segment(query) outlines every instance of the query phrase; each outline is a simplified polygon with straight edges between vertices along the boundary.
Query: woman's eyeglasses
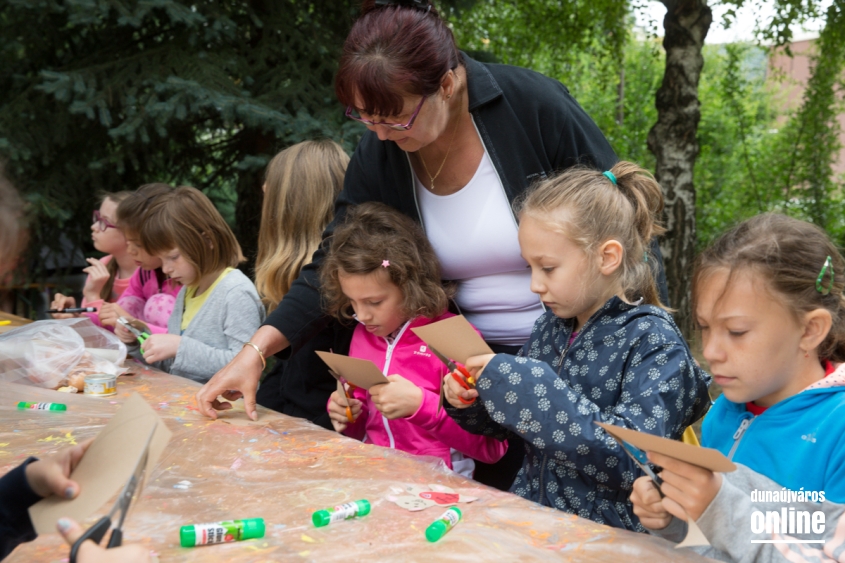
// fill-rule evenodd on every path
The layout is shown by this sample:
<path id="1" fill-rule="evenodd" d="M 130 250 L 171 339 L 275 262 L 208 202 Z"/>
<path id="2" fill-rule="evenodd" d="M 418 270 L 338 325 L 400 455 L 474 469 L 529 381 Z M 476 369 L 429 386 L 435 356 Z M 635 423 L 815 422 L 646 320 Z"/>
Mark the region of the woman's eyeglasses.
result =
<path id="1" fill-rule="evenodd" d="M 406 124 L 400 124 L 385 122 L 377 122 L 362 118 L 353 106 L 348 106 L 344 116 L 370 126 L 385 126 L 393 130 L 400 131 L 407 131 L 411 129 L 416 118 L 419 113 L 426 98 L 424 95 L 420 102 Z"/>
<path id="2" fill-rule="evenodd" d="M 110 228 L 117 228 L 117 226 L 112 224 L 105 218 L 100 214 L 99 210 L 95 210 L 93 213 L 93 223 L 98 225 L 99 231 L 104 231 Z"/>

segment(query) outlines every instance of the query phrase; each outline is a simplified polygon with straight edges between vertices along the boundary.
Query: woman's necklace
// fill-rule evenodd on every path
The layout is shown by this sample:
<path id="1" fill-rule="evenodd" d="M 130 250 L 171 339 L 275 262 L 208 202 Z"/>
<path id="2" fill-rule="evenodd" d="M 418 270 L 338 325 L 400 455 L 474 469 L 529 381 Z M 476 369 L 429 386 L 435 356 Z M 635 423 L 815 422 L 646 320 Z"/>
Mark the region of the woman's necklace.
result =
<path id="1" fill-rule="evenodd" d="M 435 191 L 434 181 L 440 174 L 444 167 L 450 153 L 456 134 L 457 129 L 460 122 L 460 109 L 451 137 L 450 142 L 443 160 L 436 173 L 433 176 L 429 171 L 421 153 L 419 155 L 425 171 L 430 180 L 430 185 L 429 189 L 433 194 Z M 459 102 L 459 108 L 462 107 Z M 462 98 L 462 91 L 461 96 Z"/>

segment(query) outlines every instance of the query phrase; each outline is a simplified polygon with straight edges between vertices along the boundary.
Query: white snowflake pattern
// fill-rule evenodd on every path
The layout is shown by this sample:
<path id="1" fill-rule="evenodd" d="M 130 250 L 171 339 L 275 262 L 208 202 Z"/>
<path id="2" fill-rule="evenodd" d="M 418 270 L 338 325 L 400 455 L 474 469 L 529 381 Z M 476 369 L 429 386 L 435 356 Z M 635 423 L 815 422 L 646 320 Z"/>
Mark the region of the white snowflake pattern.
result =
<path id="1" fill-rule="evenodd" d="M 591 464 L 586 464 L 588 465 L 584 466 L 583 471 L 586 475 L 591 476 L 595 474 L 596 472 L 596 468 L 595 466 Z"/>
<path id="2" fill-rule="evenodd" d="M 502 362 L 501 364 L 500 362 L 499 369 L 500 373 L 505 374 L 505 375 L 511 373 L 512 369 L 512 368 L 510 364 L 506 362 Z"/>
<path id="3" fill-rule="evenodd" d="M 514 361 L 519 364 L 525 364 L 528 362 L 528 358 L 521 356 L 514 358 Z"/>
<path id="4" fill-rule="evenodd" d="M 499 411 L 495 412 L 494 412 L 491 416 L 494 421 L 500 424 L 504 423 L 506 419 L 506 417 L 503 412 Z"/>
<path id="5" fill-rule="evenodd" d="M 596 480 L 601 483 L 603 483 L 607 481 L 609 477 L 606 473 L 602 472 L 598 472 L 596 475 Z"/>
<path id="6" fill-rule="evenodd" d="M 492 386 L 492 382 L 490 378 L 486 377 L 482 377 L 477 383 L 477 387 L 483 390 L 489 390 Z"/>
<path id="7" fill-rule="evenodd" d="M 558 489 L 558 485 L 557 482 L 553 481 L 549 481 L 547 484 L 547 491 L 552 494 L 556 493 Z"/>
<path id="8" fill-rule="evenodd" d="M 513 391 L 509 391 L 504 395 L 505 401 L 509 404 L 513 404 L 517 401 L 518 397 L 516 393 Z"/>
<path id="9" fill-rule="evenodd" d="M 569 426 L 569 431 L 573 436 L 577 436 L 581 435 L 581 427 L 578 423 L 574 422 Z"/>
<path id="10" fill-rule="evenodd" d="M 656 380 L 661 376 L 660 371 L 656 368 L 653 367 L 648 370 L 648 376 L 650 380 Z"/>
<path id="11" fill-rule="evenodd" d="M 608 456 L 605 461 L 605 465 L 610 468 L 616 467 L 617 466 L 619 461 L 617 457 L 613 456 Z"/>
<path id="12" fill-rule="evenodd" d="M 561 379 L 556 379 L 553 384 L 554 388 L 558 390 L 563 390 L 566 386 L 565 382 Z"/>
<path id="13" fill-rule="evenodd" d="M 539 421 L 533 420 L 529 425 L 529 431 L 536 433 L 540 432 L 542 429 L 542 425 Z"/>
<path id="14" fill-rule="evenodd" d="M 514 386 L 519 384 L 521 381 L 521 375 L 518 373 L 512 373 L 508 378 L 509 383 Z"/>
<path id="15" fill-rule="evenodd" d="M 580 455 L 588 455 L 590 451 L 589 447 L 587 445 L 583 444 L 579 444 L 576 448 L 576 452 Z"/>
<path id="16" fill-rule="evenodd" d="M 656 420 L 652 417 L 647 417 L 644 422 L 643 424 L 644 426 L 647 430 L 651 430 L 655 429 L 657 425 Z"/>
<path id="17" fill-rule="evenodd" d="M 556 417 L 556 421 L 560 424 L 565 424 L 568 420 L 568 415 L 565 411 L 561 411 L 557 413 Z"/>
<path id="18" fill-rule="evenodd" d="M 532 414 L 530 410 L 526 408 L 525 408 L 520 411 L 520 419 L 523 420 L 531 420 L 532 418 Z"/>
<path id="19" fill-rule="evenodd" d="M 565 439 L 565 433 L 561 430 L 555 430 L 552 435 L 553 438 L 556 443 L 560 443 L 564 441 Z"/>
<path id="20" fill-rule="evenodd" d="M 531 374 L 535 376 L 536 377 L 542 377 L 544 373 L 544 371 L 542 367 L 538 366 L 535 366 L 531 368 Z"/>
<path id="21" fill-rule="evenodd" d="M 536 384 L 534 390 L 534 394 L 539 397 L 541 397 L 545 396 L 546 392 L 546 386 L 542 384 Z"/>
<path id="22" fill-rule="evenodd" d="M 533 441 L 533 445 L 538 448 L 542 449 L 545 448 L 545 443 L 543 439 L 541 437 L 537 436 Z"/>
<path id="23" fill-rule="evenodd" d="M 538 408 L 542 411 L 546 411 L 550 408 L 551 404 L 548 398 L 543 398 L 538 401 Z"/>

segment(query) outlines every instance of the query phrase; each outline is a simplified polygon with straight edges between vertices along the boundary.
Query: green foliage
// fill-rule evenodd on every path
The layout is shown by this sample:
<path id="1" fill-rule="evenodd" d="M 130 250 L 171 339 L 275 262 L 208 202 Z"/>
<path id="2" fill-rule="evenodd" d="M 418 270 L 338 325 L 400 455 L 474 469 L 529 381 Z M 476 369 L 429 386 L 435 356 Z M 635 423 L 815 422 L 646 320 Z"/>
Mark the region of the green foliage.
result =
<path id="1" fill-rule="evenodd" d="M 362 129 L 344 120 L 333 94 L 332 81 L 341 46 L 358 2 L 319 1 L 303 2 L 284 1 L 68 0 L 8 0 L 0 6 L 0 130 L 0 155 L 10 161 L 7 170 L 33 209 L 30 247 L 34 258 L 43 246 L 59 253 L 61 234 L 77 245 L 86 240 L 96 191 L 131 189 L 150 180 L 194 185 L 208 192 L 233 224 L 242 243 L 255 234 L 262 168 L 277 150 L 304 139 L 325 136 L 340 140 L 351 151 Z"/>

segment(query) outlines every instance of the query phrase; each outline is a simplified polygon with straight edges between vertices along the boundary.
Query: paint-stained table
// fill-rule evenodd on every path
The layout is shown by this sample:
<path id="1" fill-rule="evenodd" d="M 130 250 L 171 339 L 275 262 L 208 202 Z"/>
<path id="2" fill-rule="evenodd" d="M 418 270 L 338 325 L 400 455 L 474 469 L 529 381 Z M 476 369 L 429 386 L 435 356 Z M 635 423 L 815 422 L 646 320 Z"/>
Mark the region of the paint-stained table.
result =
<path id="1" fill-rule="evenodd" d="M 243 413 L 215 422 L 201 417 L 192 400 L 199 386 L 189 380 L 138 367 L 135 375 L 118 377 L 118 395 L 106 398 L 71 395 L 19 385 L 5 385 L 0 403 L 0 475 L 32 455 L 42 456 L 95 435 L 131 393 L 136 391 L 161 415 L 174 435 L 127 520 L 124 541 L 141 543 L 157 553 L 161 561 L 246 562 L 293 561 L 517 561 L 552 560 L 618 563 L 622 561 L 705 561 L 697 556 L 652 537 L 613 529 L 500 492 L 453 474 L 434 458 L 421 458 L 357 442 L 298 419 L 261 409 L 259 424 L 246 424 Z M 424 528 L 445 510 L 438 506 L 410 513 L 386 499 L 395 486 L 432 483 L 448 486 L 465 495 L 479 497 L 476 502 L 460 505 L 465 519 L 436 545 L 426 542 Z M 214 546 L 180 548 L 178 531 L 183 524 L 263 517 L 268 528 L 263 539 Z M 67 561 L 68 549 L 56 533 L 19 546 L 6 560 L 10 563 Z M 319 528 L 311 524 L 313 511 L 364 498 L 373 504 L 371 515 Z M 18 411 L 13 405 L 19 400 L 66 402 L 68 412 Z"/>

